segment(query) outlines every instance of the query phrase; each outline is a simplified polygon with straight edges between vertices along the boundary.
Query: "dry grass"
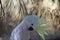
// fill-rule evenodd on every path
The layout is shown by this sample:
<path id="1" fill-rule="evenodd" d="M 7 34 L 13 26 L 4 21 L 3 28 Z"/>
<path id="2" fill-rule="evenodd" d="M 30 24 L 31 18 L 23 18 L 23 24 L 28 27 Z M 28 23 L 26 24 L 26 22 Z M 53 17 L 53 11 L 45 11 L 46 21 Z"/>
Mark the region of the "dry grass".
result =
<path id="1" fill-rule="evenodd" d="M 33 4 L 30 2 L 30 3 L 27 2 L 27 4 L 26 3 L 24 4 L 25 1 L 23 0 L 23 1 L 20 1 L 18 0 L 18 2 L 16 1 L 16 4 L 14 4 L 15 2 L 13 3 L 13 1 L 6 0 L 4 1 L 4 0 L 2 0 L 2 2 L 3 4 L 2 4 L 3 5 L 2 7 L 3 7 L 3 9 L 0 8 L 0 10 L 3 10 L 1 11 L 2 13 L 0 13 L 1 16 L 0 16 L 0 24 L 2 22 L 2 25 L 4 25 L 4 26 L 1 26 L 2 29 L 4 29 L 4 31 L 6 31 L 6 32 L 11 33 L 12 30 L 13 30 L 14 27 L 16 27 L 16 25 L 18 25 L 26 15 L 33 14 L 33 15 L 42 16 L 46 18 L 46 20 L 49 26 L 49 31 L 50 31 L 50 33 L 56 33 L 56 32 L 60 32 L 60 10 L 59 7 L 58 7 L 54 9 L 52 11 L 51 8 L 48 7 L 44 7 L 42 3 L 43 3 L 42 1 L 36 2 L 35 0 Z M 5 1 L 9 1 L 9 3 Z M 30 7 L 29 5 L 31 5 Z M 4 23 L 6 23 L 4 24 Z M 35 3 L 36 2 L 36 3 Z M 57 6 L 58 6 L 58 5 Z M 5 29 L 4 28 L 5 28 Z M 2 31 L 2 30 L 1 31 Z"/>

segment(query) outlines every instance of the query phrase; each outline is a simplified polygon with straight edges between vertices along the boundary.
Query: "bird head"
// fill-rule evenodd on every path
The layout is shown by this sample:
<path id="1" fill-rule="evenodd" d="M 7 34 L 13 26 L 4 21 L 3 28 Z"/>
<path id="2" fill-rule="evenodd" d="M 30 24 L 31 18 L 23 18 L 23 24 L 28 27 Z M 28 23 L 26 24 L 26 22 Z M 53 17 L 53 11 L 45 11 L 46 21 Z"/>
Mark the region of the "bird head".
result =
<path id="1" fill-rule="evenodd" d="M 35 15 L 29 15 L 27 16 L 23 19 L 24 23 L 25 24 L 27 29 L 30 31 L 36 30 L 37 24 L 37 20 L 38 22 L 39 17 Z"/>
<path id="2" fill-rule="evenodd" d="M 23 25 L 24 23 L 23 29 L 29 32 L 31 39 L 36 40 L 34 39 L 38 40 L 40 36 L 41 36 L 43 40 L 46 40 L 44 38 L 44 34 L 47 34 L 47 32 L 46 32 L 48 28 L 46 21 L 44 17 L 39 18 L 38 16 L 34 15 L 30 15 L 26 16 L 23 20 Z"/>

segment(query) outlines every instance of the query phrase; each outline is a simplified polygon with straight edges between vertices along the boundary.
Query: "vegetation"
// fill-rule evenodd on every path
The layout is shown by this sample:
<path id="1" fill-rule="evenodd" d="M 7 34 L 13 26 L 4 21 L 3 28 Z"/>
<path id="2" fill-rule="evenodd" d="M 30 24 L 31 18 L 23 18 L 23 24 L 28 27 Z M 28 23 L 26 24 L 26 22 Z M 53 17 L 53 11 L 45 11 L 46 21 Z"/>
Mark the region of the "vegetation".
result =
<path id="1" fill-rule="evenodd" d="M 43 18 L 45 17 L 41 17 L 38 22 L 37 25 L 37 32 L 39 33 L 43 40 L 45 40 L 45 39 L 44 35 L 48 35 L 48 31 L 47 33 L 48 29 L 48 25 L 45 19 Z"/>
<path id="2" fill-rule="evenodd" d="M 18 25 L 26 15 L 36 15 L 40 17 L 44 17 L 46 19 L 47 23 L 49 26 L 49 33 L 53 34 L 59 32 L 60 32 L 60 1 L 58 0 L 49 0 L 51 1 L 47 0 L 0 0 L 0 36 L 2 37 L 7 36 L 5 35 L 10 36 L 11 31 L 17 26 L 15 25 Z M 3 36 L 3 34 L 4 34 L 4 35 Z M 8 34 L 9 35 L 7 35 L 7 34 Z M 7 40 L 7 39 L 6 38 L 6 40 Z"/>

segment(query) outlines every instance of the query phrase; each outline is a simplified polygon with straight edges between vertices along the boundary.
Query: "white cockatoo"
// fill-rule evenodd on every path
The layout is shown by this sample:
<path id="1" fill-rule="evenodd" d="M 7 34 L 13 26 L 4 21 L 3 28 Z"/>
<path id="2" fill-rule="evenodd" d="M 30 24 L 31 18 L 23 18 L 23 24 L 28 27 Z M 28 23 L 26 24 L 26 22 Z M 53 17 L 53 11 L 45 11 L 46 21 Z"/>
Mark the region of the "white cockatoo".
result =
<path id="1" fill-rule="evenodd" d="M 43 24 L 43 27 L 39 27 L 40 26 L 40 23 L 38 22 L 38 20 L 40 20 L 40 18 L 37 16 L 36 15 L 29 15 L 25 17 L 19 25 L 17 25 L 17 27 L 13 30 L 10 38 L 10 40 L 42 40 L 43 36 L 44 33 L 46 33 L 44 32 L 45 30 L 40 28 L 45 28 L 46 29 L 45 26 L 46 26 L 46 24 L 44 24 L 45 22 L 43 20 L 41 20 L 42 21 L 44 22 Z M 42 38 L 40 37 L 40 31 L 42 35 Z M 37 27 L 37 21 L 39 24 L 38 24 L 39 26 Z M 41 29 L 41 31 L 39 30 L 39 28 Z M 41 19 L 43 19 L 41 18 Z M 41 23 L 43 23 L 41 22 Z M 42 25 L 41 25 L 42 26 Z M 38 30 L 37 30 L 38 29 Z"/>

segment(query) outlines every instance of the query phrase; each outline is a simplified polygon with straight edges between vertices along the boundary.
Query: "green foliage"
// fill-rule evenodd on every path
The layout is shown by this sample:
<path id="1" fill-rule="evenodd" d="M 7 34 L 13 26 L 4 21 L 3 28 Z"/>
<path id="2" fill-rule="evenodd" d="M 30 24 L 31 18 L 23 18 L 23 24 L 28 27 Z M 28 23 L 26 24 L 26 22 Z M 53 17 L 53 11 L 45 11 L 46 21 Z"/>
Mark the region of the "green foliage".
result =
<path id="1" fill-rule="evenodd" d="M 38 20 L 37 27 L 37 32 L 39 33 L 43 40 L 45 40 L 44 35 L 45 33 L 47 36 L 48 32 L 47 34 L 48 26 L 46 20 L 45 21 L 44 17 L 42 17 Z"/>

